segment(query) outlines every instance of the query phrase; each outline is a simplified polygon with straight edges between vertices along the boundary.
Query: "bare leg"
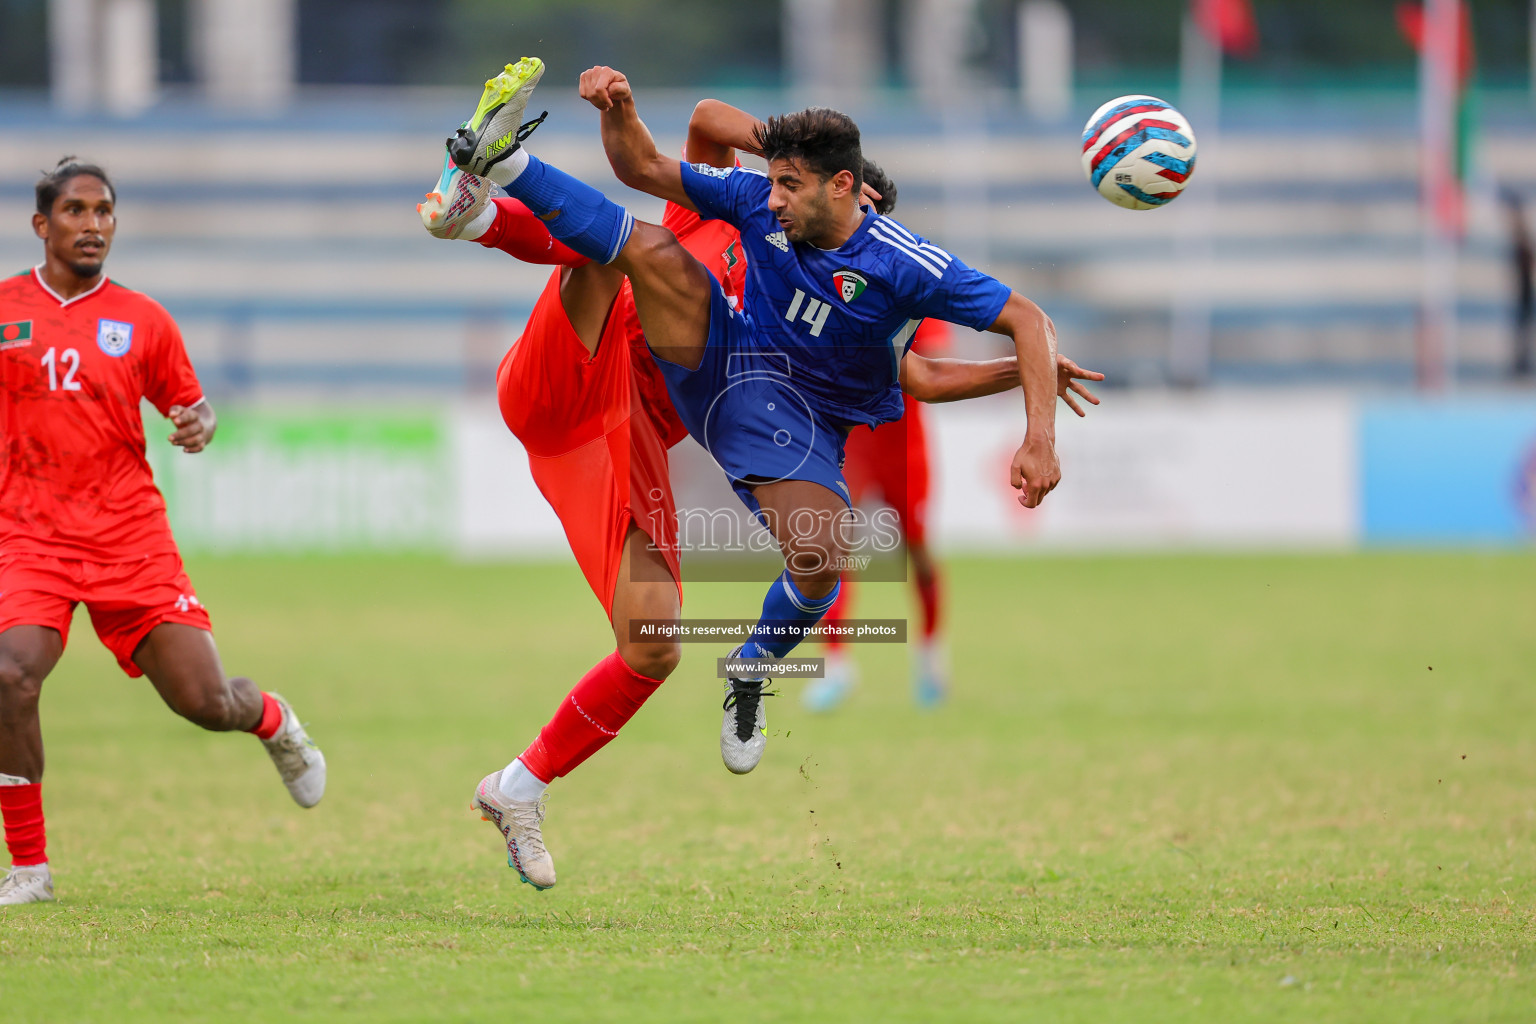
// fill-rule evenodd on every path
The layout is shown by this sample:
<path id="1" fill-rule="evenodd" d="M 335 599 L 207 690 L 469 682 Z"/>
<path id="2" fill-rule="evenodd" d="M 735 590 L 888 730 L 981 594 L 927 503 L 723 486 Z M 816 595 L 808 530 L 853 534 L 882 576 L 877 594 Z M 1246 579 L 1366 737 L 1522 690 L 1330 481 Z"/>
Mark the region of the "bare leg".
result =
<path id="1" fill-rule="evenodd" d="M 846 553 L 845 522 L 850 513 L 847 505 L 837 494 L 820 484 L 801 480 L 783 480 L 754 487 L 753 493 L 765 514 L 771 531 L 778 542 L 795 585 L 806 598 L 817 600 L 830 594 L 840 578 L 842 559 Z"/>
<path id="2" fill-rule="evenodd" d="M 44 766 L 44 756 L 38 709 L 41 685 L 62 656 L 63 644 L 59 631 L 42 626 L 22 625 L 0 632 L 0 773 L 22 777 L 33 783 L 41 782 Z"/>
<path id="3" fill-rule="evenodd" d="M 941 604 L 939 568 L 926 544 L 912 542 L 909 536 L 908 540 L 913 569 L 913 583 L 922 610 L 921 637 L 924 645 L 932 643 L 940 628 L 941 618 Z"/>
<path id="4" fill-rule="evenodd" d="M 671 570 L 659 552 L 651 548 L 650 539 L 643 531 L 632 525 L 627 536 L 612 603 L 612 626 L 620 658 L 636 673 L 657 680 L 665 679 L 675 670 L 681 655 L 680 643 L 671 639 L 656 641 L 633 641 L 630 635 L 630 621 L 636 619 L 676 621 L 680 613 L 679 591 L 671 576 Z"/>
<path id="5" fill-rule="evenodd" d="M 263 711 L 262 693 L 251 680 L 241 677 L 226 679 L 212 635 L 205 630 L 179 623 L 161 623 L 150 632 L 135 651 L 133 660 L 151 681 L 166 704 L 179 715 L 209 731 L 250 731 L 260 723 Z"/>
<path id="6" fill-rule="evenodd" d="M 930 552 L 925 543 L 921 544 L 912 542 L 908 537 L 908 553 L 911 559 L 915 577 L 914 582 L 919 586 L 930 584 L 937 578 L 937 567 Z"/>
<path id="7" fill-rule="evenodd" d="M 664 227 L 636 221 L 632 234 L 612 265 L 630 277 L 640 322 L 652 350 L 661 358 L 691 370 L 700 366 L 708 339 L 711 290 L 719 286 L 707 269 Z"/>
<path id="8" fill-rule="evenodd" d="M 623 273 L 613 267 L 595 263 L 587 263 L 580 267 L 563 269 L 560 288 L 561 303 L 572 327 L 590 356 L 594 356 L 615 300 L 623 284 Z"/>
<path id="9" fill-rule="evenodd" d="M 680 645 L 674 640 L 637 642 L 630 639 L 629 622 L 634 619 L 676 620 L 680 610 L 678 589 L 670 568 L 659 552 L 652 549 L 648 535 L 632 524 L 627 535 L 612 601 L 612 626 L 620 658 L 636 673 L 654 679 L 666 679 L 680 661 Z M 575 332 L 590 355 L 595 354 L 625 274 L 616 267 L 589 262 L 583 266 L 563 270 L 560 291 L 562 305 Z"/>

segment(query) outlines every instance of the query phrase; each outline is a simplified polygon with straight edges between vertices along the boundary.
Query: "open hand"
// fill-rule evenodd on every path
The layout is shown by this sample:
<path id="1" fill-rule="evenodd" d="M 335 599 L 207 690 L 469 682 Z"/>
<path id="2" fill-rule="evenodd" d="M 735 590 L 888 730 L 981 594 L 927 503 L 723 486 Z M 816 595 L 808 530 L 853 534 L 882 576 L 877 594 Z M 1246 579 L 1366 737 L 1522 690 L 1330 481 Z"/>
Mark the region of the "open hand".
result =
<path id="1" fill-rule="evenodd" d="M 1094 406 L 1100 404 L 1100 400 L 1079 381 L 1103 381 L 1106 376 L 1102 373 L 1083 369 L 1067 356 L 1057 353 L 1057 393 L 1079 417 L 1085 416 L 1085 411 L 1073 397 L 1073 392 Z"/>

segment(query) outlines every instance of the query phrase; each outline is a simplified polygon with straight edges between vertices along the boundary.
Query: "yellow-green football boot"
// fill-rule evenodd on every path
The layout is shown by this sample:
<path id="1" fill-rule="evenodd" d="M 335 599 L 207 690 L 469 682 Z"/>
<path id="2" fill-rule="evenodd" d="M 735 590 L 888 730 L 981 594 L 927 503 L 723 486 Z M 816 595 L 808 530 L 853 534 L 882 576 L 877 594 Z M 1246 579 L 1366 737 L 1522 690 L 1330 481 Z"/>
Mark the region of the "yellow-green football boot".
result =
<path id="1" fill-rule="evenodd" d="M 547 113 L 530 122 L 523 121 L 529 98 L 544 72 L 544 64 L 538 57 L 524 57 L 487 82 L 473 115 L 447 141 L 448 155 L 458 168 L 484 178 L 492 167 L 509 157 L 543 120 Z"/>

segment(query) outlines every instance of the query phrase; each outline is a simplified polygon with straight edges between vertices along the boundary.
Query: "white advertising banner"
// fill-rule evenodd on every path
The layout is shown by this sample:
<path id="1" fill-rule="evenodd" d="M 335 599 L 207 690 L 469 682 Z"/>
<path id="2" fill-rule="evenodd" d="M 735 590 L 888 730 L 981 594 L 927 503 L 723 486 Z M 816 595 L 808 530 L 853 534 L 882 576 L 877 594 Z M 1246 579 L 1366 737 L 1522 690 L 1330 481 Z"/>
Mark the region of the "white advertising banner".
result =
<path id="1" fill-rule="evenodd" d="M 1109 395 L 1081 421 L 1064 408 L 1058 410 L 1058 444 L 1064 480 L 1037 511 L 1022 508 L 1009 482 L 1009 466 L 1026 428 L 1022 402 L 1015 398 L 930 407 L 934 482 L 930 513 L 940 543 L 953 550 L 991 550 L 1042 545 L 1082 547 L 1136 547 L 1345 546 L 1356 540 L 1357 478 L 1354 404 L 1344 396 L 1261 393 Z"/>
<path id="2" fill-rule="evenodd" d="M 1269 393 L 1204 396 L 1111 394 L 1082 421 L 1062 409 L 1057 422 L 1064 481 L 1039 510 L 1023 510 L 1008 482 L 1010 461 L 1026 427 L 1018 396 L 928 408 L 933 475 L 929 522 L 940 545 L 952 550 L 993 551 L 1044 546 L 1091 548 L 1346 546 L 1358 540 L 1357 408 L 1350 398 Z M 469 557 L 570 557 L 563 529 L 532 480 L 526 455 L 490 402 L 473 402 L 450 410 L 414 413 L 230 411 L 213 447 L 195 458 L 180 457 L 163 443 L 150 446 L 159 481 L 167 496 L 179 540 L 190 550 L 450 550 Z M 737 514 L 739 505 L 709 456 L 687 442 L 673 453 L 679 508 Z"/>
<path id="3" fill-rule="evenodd" d="M 476 403 L 455 409 L 449 416 L 449 444 L 456 487 L 454 546 L 462 556 L 508 555 L 570 558 L 569 549 L 561 524 L 533 481 L 526 453 L 518 440 L 509 432 L 496 406 Z"/>

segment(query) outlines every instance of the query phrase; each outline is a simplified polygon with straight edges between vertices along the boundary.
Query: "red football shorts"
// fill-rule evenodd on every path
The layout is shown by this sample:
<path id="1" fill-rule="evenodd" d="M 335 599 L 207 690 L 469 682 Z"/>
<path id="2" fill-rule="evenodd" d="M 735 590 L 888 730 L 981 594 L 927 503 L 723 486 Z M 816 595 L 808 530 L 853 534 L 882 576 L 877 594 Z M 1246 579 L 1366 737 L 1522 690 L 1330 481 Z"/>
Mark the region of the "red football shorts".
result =
<path id="1" fill-rule="evenodd" d="M 498 399 L 505 422 L 526 449 L 535 482 L 560 519 L 581 570 L 610 618 L 625 540 L 632 522 L 658 547 L 675 582 L 681 579 L 674 500 L 670 482 L 666 443 L 657 426 L 666 419 L 645 410 L 626 326 L 627 289 L 621 292 L 609 316 L 595 356 L 590 357 L 570 324 L 560 299 L 558 268 L 537 302 L 521 338 L 504 357 L 498 372 Z"/>
<path id="2" fill-rule="evenodd" d="M 98 636 L 130 678 L 143 675 L 132 656 L 149 632 L 161 623 L 175 622 L 210 631 L 210 618 L 197 598 L 178 553 L 170 551 L 132 561 L 101 563 L 24 553 L 0 556 L 0 632 L 23 624 L 55 629 L 66 645 L 75 605 L 85 603 Z"/>
<path id="3" fill-rule="evenodd" d="M 855 427 L 846 438 L 843 471 L 855 505 L 863 495 L 875 492 L 898 513 L 907 543 L 921 545 L 926 541 L 926 516 L 930 485 L 930 468 L 928 455 L 925 416 L 920 403 L 904 394 L 905 413 L 901 420 L 871 429 L 863 426 Z"/>

